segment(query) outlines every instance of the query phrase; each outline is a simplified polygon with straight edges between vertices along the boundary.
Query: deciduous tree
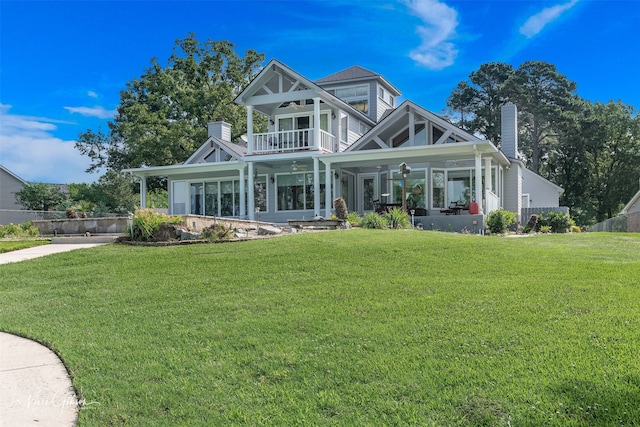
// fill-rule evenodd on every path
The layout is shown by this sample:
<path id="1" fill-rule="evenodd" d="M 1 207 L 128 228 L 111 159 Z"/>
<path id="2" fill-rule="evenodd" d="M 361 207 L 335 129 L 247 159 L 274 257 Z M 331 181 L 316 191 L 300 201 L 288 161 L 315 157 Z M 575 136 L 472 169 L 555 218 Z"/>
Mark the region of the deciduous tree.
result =
<path id="1" fill-rule="evenodd" d="M 503 90 L 505 97 L 515 103 L 521 113 L 519 123 L 521 130 L 521 147 L 529 168 L 537 173 L 541 173 L 541 159 L 547 156 L 551 146 L 557 139 L 558 128 L 571 112 L 575 110 L 578 104 L 578 99 L 575 93 L 577 85 L 558 71 L 554 65 L 540 61 L 529 61 L 522 64 L 505 83 Z"/>
<path id="2" fill-rule="evenodd" d="M 140 77 L 128 82 L 120 94 L 120 101 L 115 118 L 108 123 L 109 133 L 89 130 L 80 134 L 75 147 L 92 161 L 88 171 L 93 172 L 104 169 L 118 171 L 125 168 L 176 164 L 185 161 L 207 137 L 207 122 L 222 119 L 232 124 L 232 139 L 237 140 L 246 130 L 246 109 L 233 103 L 234 99 L 260 70 L 264 55 L 248 49 L 242 58 L 235 52 L 233 43 L 226 41 L 213 41 L 199 42 L 192 33 L 185 38 L 176 40 L 174 51 L 164 68 L 156 58 L 151 60 L 151 65 Z M 257 116 L 254 122 L 255 131 L 266 127 L 266 119 Z M 149 184 L 151 190 L 155 184 L 152 180 Z"/>
<path id="3" fill-rule="evenodd" d="M 67 196 L 61 191 L 58 185 L 42 183 L 31 183 L 23 186 L 22 190 L 15 193 L 16 202 L 22 205 L 26 210 L 38 210 L 44 211 L 55 210 L 61 208 L 67 200 Z"/>

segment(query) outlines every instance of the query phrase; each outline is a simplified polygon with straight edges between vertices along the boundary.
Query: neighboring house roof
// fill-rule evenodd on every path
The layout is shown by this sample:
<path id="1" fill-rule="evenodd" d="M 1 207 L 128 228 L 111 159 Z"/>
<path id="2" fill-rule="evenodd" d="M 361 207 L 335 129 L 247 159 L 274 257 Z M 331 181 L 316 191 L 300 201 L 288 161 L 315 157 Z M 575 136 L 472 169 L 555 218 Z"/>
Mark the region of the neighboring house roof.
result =
<path id="1" fill-rule="evenodd" d="M 530 178 L 538 180 L 552 187 L 557 190 L 560 196 L 563 192 L 564 194 L 564 189 L 531 170 L 527 169 L 523 167 L 522 169 L 523 171 L 523 175 L 528 175 Z"/>
<path id="2" fill-rule="evenodd" d="M 634 212 L 640 212 L 640 191 L 638 191 L 631 199 L 627 205 L 622 209 L 621 214 L 625 215 Z"/>
<path id="3" fill-rule="evenodd" d="M 9 170 L 5 167 L 1 165 L 0 164 L 0 169 L 2 170 L 17 180 L 24 184 L 28 184 L 28 182 Z"/>
<path id="4" fill-rule="evenodd" d="M 356 81 L 376 79 L 380 80 L 385 83 L 386 86 L 393 91 L 395 96 L 401 95 L 400 91 L 381 75 L 364 68 L 356 65 L 346 69 L 322 78 L 315 81 L 316 84 L 323 85 L 331 83 L 340 83 L 352 81 Z"/>

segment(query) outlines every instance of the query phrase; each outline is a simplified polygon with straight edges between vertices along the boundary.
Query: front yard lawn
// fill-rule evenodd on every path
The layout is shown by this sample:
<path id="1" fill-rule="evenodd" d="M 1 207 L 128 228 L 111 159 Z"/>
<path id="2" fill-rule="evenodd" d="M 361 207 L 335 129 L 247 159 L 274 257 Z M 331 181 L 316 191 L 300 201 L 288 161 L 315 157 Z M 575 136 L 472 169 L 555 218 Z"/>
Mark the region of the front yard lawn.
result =
<path id="1" fill-rule="evenodd" d="M 90 403 L 79 414 L 79 426 L 137 425 L 332 425 L 535 426 L 638 425 L 640 408 L 640 235 L 593 233 L 574 235 L 544 235 L 511 239 L 423 231 L 353 230 L 302 234 L 242 243 L 161 247 L 104 246 L 0 266 L 0 329 L 36 339 L 54 348 L 64 360 L 83 399 Z"/>

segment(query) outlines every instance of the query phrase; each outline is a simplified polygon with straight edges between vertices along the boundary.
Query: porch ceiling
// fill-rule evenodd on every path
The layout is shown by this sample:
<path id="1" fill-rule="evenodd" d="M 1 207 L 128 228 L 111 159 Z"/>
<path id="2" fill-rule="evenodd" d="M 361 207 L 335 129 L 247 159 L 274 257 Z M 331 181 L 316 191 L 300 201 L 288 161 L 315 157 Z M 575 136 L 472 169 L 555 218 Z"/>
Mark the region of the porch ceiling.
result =
<path id="1" fill-rule="evenodd" d="M 238 161 L 227 161 L 229 162 L 211 163 L 187 164 L 183 164 L 167 166 L 139 168 L 125 169 L 121 172 L 131 173 L 136 176 L 141 177 L 168 176 L 172 176 L 189 175 L 201 173 L 205 173 L 210 174 L 218 172 L 238 171 L 246 167 L 246 162 Z"/>
<path id="2" fill-rule="evenodd" d="M 377 149 L 320 155 L 320 160 L 325 163 L 338 164 L 344 167 L 369 166 L 384 164 L 417 163 L 471 160 L 475 160 L 476 152 L 484 157 L 491 156 L 493 161 L 505 166 L 510 164 L 509 160 L 489 142 L 480 141 L 415 147 L 404 147 L 384 149 Z"/>

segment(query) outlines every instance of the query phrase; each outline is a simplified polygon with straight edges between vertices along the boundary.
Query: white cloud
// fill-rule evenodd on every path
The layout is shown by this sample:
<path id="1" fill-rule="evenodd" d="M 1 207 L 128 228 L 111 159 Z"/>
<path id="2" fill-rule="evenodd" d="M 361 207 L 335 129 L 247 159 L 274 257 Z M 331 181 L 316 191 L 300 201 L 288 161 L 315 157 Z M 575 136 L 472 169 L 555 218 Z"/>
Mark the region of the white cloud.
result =
<path id="1" fill-rule="evenodd" d="M 418 27 L 417 31 L 421 39 L 421 45 L 417 48 L 410 52 L 410 57 L 415 61 L 431 69 L 438 70 L 452 65 L 456 57 L 458 52 L 455 46 L 450 40 L 456 36 L 456 28 L 458 24 L 458 16 L 456 10 L 437 0 L 405 0 L 405 3 L 412 12 L 422 20 L 424 24 Z"/>
<path id="2" fill-rule="evenodd" d="M 88 91 L 87 94 L 89 97 L 94 98 L 98 98 L 99 96 L 96 92 L 92 91 Z"/>
<path id="3" fill-rule="evenodd" d="M 529 18 L 520 28 L 520 33 L 528 38 L 532 38 L 543 30 L 545 26 L 557 19 L 563 13 L 567 11 L 577 4 L 578 0 L 572 0 L 567 3 L 561 4 L 543 9 L 543 10 Z"/>
<path id="4" fill-rule="evenodd" d="M 24 179 L 31 182 L 65 183 L 94 181 L 97 177 L 88 175 L 84 172 L 89 166 L 90 160 L 75 149 L 75 140 L 64 140 L 54 136 L 52 132 L 58 129 L 55 123 L 66 123 L 46 118 L 16 115 L 10 113 L 10 105 L 0 104 L 0 137 L 2 141 L 0 145 L 0 163 L 15 174 Z"/>
<path id="5" fill-rule="evenodd" d="M 64 108 L 71 113 L 77 113 L 89 117 L 96 117 L 102 119 L 107 119 L 112 118 L 116 115 L 116 110 L 108 110 L 103 107 L 99 106 L 91 107 L 73 107 L 65 106 Z"/>

